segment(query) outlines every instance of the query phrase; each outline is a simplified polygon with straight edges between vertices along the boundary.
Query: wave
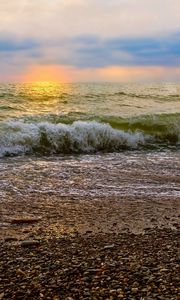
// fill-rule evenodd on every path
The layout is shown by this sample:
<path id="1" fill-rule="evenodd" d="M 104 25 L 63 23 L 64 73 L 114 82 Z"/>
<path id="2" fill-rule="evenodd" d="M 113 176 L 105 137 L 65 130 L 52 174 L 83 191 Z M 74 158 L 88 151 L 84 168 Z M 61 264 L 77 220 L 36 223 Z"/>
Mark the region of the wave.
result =
<path id="1" fill-rule="evenodd" d="M 159 140 L 166 142 L 177 144 L 179 139 L 180 129 L 180 113 L 149 115 L 143 115 L 135 117 L 128 118 L 124 118 L 115 116 L 107 116 L 93 115 L 85 113 L 75 112 L 70 113 L 57 115 L 51 114 L 28 117 L 24 120 L 27 122 L 40 122 L 44 121 L 52 123 L 57 124 L 61 123 L 70 125 L 74 122 L 79 120 L 87 122 L 94 121 L 101 123 L 110 125 L 112 128 L 125 131 L 126 132 L 131 132 L 133 133 L 141 131 L 143 134 L 148 135 L 155 137 L 156 141 Z"/>
<path id="2" fill-rule="evenodd" d="M 40 154 L 44 155 L 51 154 L 92 153 L 101 151 L 106 152 L 112 152 L 116 151 L 150 149 L 161 147 L 178 147 L 180 139 L 179 127 L 175 125 L 169 127 L 154 121 L 154 125 L 149 119 L 149 126 L 147 119 L 141 120 L 134 119 L 129 120 L 119 119 L 119 122 L 115 119 L 108 117 L 105 122 L 99 120 L 73 121 L 72 123 L 68 124 L 58 122 L 58 116 L 51 117 L 49 120 L 37 122 L 39 121 L 15 120 L 5 121 L 0 123 L 0 157 L 17 155 L 32 154 Z"/>
<path id="3" fill-rule="evenodd" d="M 144 136 L 140 133 L 133 134 L 114 129 L 109 125 L 97 123 L 98 122 L 85 122 L 79 121 L 75 122 L 71 125 L 59 124 L 54 124 L 46 122 L 26 124 L 22 122 L 12 121 L 6 123 L 4 128 L 8 133 L 1 136 L 1 143 L 0 150 L 1 156 L 36 153 L 46 154 L 63 153 L 90 153 L 98 151 L 116 151 L 124 149 L 137 149 L 139 145 L 144 145 Z"/>

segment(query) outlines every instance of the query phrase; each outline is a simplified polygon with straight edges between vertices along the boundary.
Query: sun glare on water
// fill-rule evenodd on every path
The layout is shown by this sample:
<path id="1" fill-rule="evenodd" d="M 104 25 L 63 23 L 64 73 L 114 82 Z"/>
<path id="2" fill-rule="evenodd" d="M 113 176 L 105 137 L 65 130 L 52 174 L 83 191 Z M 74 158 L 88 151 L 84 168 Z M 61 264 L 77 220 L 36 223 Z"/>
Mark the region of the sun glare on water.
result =
<path id="1" fill-rule="evenodd" d="M 22 80 L 25 84 L 25 88 L 24 91 L 26 92 L 26 96 L 29 98 L 34 99 L 45 100 L 47 106 L 47 100 L 54 98 L 60 97 L 60 94 L 63 93 L 64 89 L 66 89 L 65 84 L 65 82 L 69 82 L 69 78 L 66 71 L 65 71 L 63 67 L 54 65 L 38 65 L 36 66 L 32 66 L 27 69 L 22 79 Z"/>
<path id="2" fill-rule="evenodd" d="M 29 85 L 30 91 L 31 89 L 32 94 L 34 94 L 34 96 L 44 96 L 50 94 L 52 95 L 56 93 L 55 92 L 59 84 L 57 82 L 49 81 L 37 81 L 35 82 L 34 82 L 30 84 Z"/>
<path id="3" fill-rule="evenodd" d="M 34 102 L 33 100 L 37 101 L 35 102 L 39 101 L 44 105 L 46 106 L 52 104 L 53 106 L 54 101 L 58 101 L 59 98 L 60 100 L 61 95 L 67 88 L 66 84 L 49 81 L 38 81 L 31 83 L 27 83 L 23 85 L 23 91 L 26 99 L 32 100 L 31 104 L 32 106 Z"/>

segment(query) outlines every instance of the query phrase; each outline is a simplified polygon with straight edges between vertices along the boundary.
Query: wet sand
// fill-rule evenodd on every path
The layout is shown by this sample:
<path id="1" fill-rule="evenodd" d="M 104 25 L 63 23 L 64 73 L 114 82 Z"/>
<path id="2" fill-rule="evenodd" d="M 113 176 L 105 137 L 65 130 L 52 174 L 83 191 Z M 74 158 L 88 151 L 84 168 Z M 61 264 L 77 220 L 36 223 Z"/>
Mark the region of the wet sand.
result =
<path id="1" fill-rule="evenodd" d="M 83 234 L 90 231 L 94 233 L 120 233 L 129 232 L 137 234 L 143 233 L 147 229 L 158 227 L 159 228 L 169 228 L 174 230 L 178 227 L 179 207 L 179 199 L 175 198 L 170 200 L 168 199 L 149 199 L 143 198 L 139 199 L 127 198 L 119 199 L 115 198 L 97 199 L 85 199 L 81 200 L 51 197 L 48 196 L 36 197 L 32 196 L 28 196 L 22 201 L 18 199 L 9 201 L 5 204 L 1 205 L 1 210 L 3 214 L 1 221 L 0 239 L 10 236 L 16 237 L 18 240 L 32 238 L 46 238 L 50 236 L 60 236 L 65 233 L 66 234 L 76 232 Z"/>

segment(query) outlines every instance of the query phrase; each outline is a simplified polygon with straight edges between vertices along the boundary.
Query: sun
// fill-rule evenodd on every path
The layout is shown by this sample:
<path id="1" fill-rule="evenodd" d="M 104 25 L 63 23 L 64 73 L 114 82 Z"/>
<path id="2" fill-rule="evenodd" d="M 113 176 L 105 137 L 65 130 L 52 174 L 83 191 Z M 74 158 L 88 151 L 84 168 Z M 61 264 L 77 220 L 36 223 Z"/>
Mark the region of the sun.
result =
<path id="1" fill-rule="evenodd" d="M 39 65 L 35 66 L 32 66 L 28 68 L 23 76 L 23 82 L 29 83 L 33 83 L 48 84 L 52 82 L 53 83 L 62 83 L 69 82 L 69 77 L 68 79 L 67 72 L 62 68 L 64 67 L 53 65 Z"/>

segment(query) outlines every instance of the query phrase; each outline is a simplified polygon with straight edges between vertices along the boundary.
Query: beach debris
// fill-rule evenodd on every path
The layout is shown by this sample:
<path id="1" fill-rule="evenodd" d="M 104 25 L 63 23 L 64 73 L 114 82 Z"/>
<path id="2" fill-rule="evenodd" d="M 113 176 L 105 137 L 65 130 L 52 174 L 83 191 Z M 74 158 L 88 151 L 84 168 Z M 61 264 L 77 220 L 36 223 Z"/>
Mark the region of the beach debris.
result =
<path id="1" fill-rule="evenodd" d="M 26 275 L 24 271 L 23 272 L 20 268 L 16 270 L 16 274 L 21 276 L 25 276 Z"/>
<path id="2" fill-rule="evenodd" d="M 41 219 L 40 217 L 36 218 L 37 217 L 19 217 L 11 219 L 11 224 L 17 225 L 26 224 L 30 224 L 35 223 L 40 221 Z"/>
<path id="3" fill-rule="evenodd" d="M 91 230 L 86 230 L 85 234 L 92 234 L 94 232 Z"/>
<path id="4" fill-rule="evenodd" d="M 104 250 L 109 249 L 113 249 L 115 246 L 115 244 L 113 244 L 109 245 L 104 246 L 103 250 L 104 248 Z"/>
<path id="5" fill-rule="evenodd" d="M 11 242 L 19 240 L 15 237 L 11 236 L 8 236 L 4 238 L 5 243 L 6 242 Z"/>

